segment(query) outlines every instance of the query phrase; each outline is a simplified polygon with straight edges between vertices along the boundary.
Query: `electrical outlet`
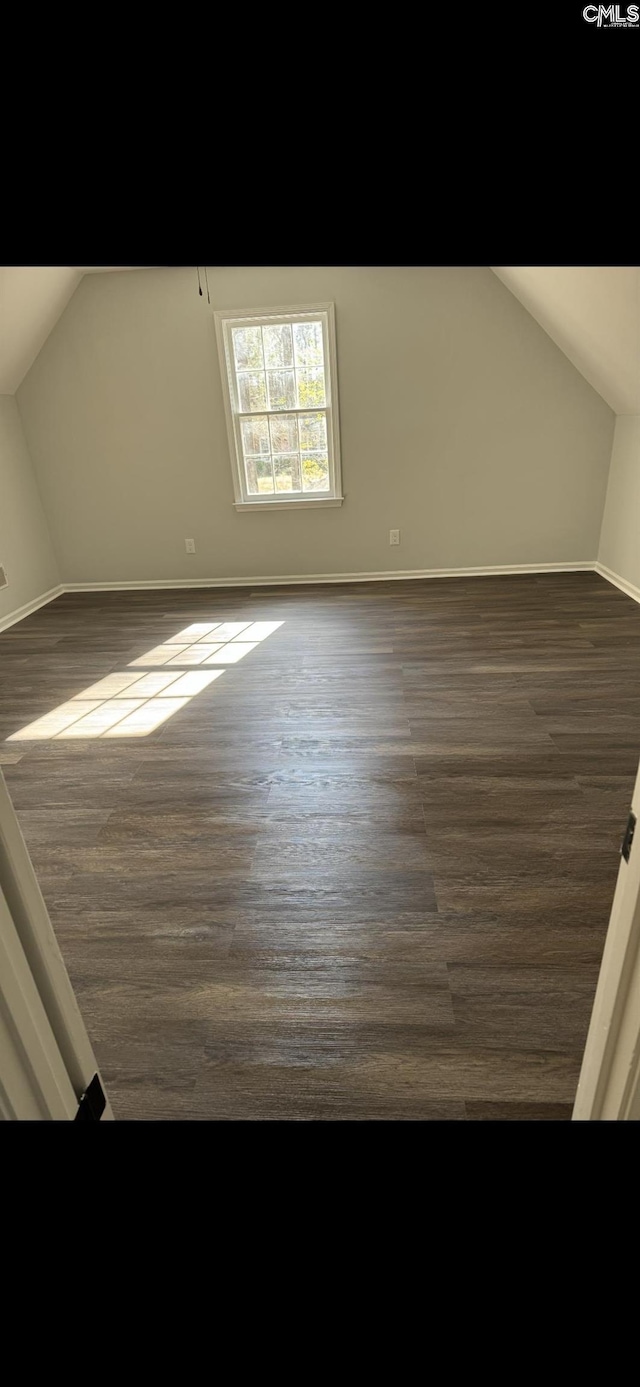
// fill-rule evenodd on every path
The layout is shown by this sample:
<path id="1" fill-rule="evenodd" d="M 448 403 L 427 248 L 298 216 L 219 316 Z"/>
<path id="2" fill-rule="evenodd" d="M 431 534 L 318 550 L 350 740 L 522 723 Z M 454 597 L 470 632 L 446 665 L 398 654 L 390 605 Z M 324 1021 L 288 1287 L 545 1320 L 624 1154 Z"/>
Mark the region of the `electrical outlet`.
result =
<path id="1" fill-rule="evenodd" d="M 389 533 L 389 544 L 393 546 L 400 544 L 400 529 L 391 529 Z"/>
<path id="2" fill-rule="evenodd" d="M 191 554 L 195 554 L 195 542 L 193 538 L 185 538 L 185 549 L 187 553 Z"/>

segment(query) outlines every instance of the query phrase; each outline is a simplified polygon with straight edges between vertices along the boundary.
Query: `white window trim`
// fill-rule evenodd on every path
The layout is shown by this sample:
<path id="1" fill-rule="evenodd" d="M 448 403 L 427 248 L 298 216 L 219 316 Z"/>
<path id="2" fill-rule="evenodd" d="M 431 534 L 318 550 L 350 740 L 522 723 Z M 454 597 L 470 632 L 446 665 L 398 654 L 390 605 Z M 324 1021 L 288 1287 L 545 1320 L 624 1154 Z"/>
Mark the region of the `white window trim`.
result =
<path id="1" fill-rule="evenodd" d="M 236 511 L 259 511 L 341 506 L 344 499 L 342 491 L 335 318 L 333 301 L 315 304 L 276 306 L 247 310 L 214 310 L 214 318 L 219 357 Z M 232 409 L 233 373 L 230 360 L 230 330 L 233 326 L 266 324 L 279 316 L 298 319 L 318 317 L 322 319 L 325 360 L 329 368 L 326 374 L 327 403 L 322 412 L 326 412 L 331 491 L 325 495 L 297 495 L 288 500 L 282 492 L 257 499 L 247 493 L 237 422 L 239 415 Z M 283 413 L 307 412 L 291 410 Z"/>

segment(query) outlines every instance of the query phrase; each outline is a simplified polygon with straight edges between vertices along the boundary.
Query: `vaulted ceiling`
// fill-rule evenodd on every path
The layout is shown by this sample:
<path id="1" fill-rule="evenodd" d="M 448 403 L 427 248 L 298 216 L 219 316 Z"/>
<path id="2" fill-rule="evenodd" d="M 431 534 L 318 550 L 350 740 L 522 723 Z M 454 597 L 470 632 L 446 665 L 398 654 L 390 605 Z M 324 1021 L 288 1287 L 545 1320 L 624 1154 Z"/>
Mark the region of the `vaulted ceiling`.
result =
<path id="1" fill-rule="evenodd" d="M 59 318 L 84 274 L 131 267 L 12 267 L 0 267 L 0 394 L 14 394 Z"/>
<path id="2" fill-rule="evenodd" d="M 640 269 L 636 267 L 490 267 L 617 414 L 640 414 Z M 0 267 L 0 394 L 14 394 L 81 280 L 83 274 L 128 270 L 136 267 Z"/>
<path id="3" fill-rule="evenodd" d="M 519 267 L 491 267 L 494 272 L 520 301 L 588 381 L 617 414 L 640 414 L 640 269 L 636 267 L 551 267 Z"/>

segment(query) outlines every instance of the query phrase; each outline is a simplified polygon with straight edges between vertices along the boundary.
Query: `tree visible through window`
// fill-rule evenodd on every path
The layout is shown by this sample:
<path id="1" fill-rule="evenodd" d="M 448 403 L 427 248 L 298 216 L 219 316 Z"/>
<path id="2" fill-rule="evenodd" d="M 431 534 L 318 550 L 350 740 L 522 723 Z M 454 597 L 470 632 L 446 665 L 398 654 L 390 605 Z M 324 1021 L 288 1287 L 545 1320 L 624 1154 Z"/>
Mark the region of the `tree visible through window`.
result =
<path id="1" fill-rule="evenodd" d="M 235 459 L 236 504 L 253 506 L 279 502 L 340 501 L 336 385 L 331 368 L 335 354 L 332 305 L 323 305 L 314 310 L 288 310 L 270 314 L 216 314 L 229 434 Z"/>

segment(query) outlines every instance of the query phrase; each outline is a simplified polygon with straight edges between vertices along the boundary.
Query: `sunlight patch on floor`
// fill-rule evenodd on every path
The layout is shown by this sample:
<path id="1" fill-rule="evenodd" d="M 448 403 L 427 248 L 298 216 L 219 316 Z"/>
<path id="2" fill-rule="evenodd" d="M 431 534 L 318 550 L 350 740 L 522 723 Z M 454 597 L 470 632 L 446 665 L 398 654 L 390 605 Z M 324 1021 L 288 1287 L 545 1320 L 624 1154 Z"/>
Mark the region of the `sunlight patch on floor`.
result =
<path id="1" fill-rule="evenodd" d="M 214 654 L 212 653 L 205 661 L 206 665 L 215 664 L 232 664 L 236 663 L 252 650 L 256 648 L 257 642 L 248 643 L 233 641 Z"/>
<path id="2" fill-rule="evenodd" d="M 278 622 L 241 622 L 195 623 L 161 645 L 130 662 L 129 670 L 109 674 L 51 712 L 10 736 L 7 741 L 21 740 L 132 737 L 145 737 L 223 674 L 226 668 L 190 670 L 191 665 L 232 665 L 238 663 L 284 623 Z M 160 670 L 142 668 L 159 665 L 167 667 Z"/>
<path id="3" fill-rule="evenodd" d="M 116 725 L 109 728 L 103 735 L 107 737 L 136 737 L 145 736 L 164 722 L 178 710 L 190 701 L 190 697 L 178 698 L 165 698 L 159 697 L 149 701 Z"/>

